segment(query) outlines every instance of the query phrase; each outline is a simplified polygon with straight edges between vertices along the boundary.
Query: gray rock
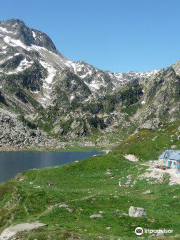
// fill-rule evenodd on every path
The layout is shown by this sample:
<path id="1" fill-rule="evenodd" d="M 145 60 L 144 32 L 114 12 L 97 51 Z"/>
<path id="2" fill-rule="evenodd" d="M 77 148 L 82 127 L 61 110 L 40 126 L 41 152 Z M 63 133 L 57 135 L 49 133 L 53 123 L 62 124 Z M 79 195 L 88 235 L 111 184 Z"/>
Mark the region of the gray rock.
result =
<path id="1" fill-rule="evenodd" d="M 145 209 L 143 208 L 131 206 L 129 209 L 129 216 L 132 217 L 140 217 L 147 216 L 147 213 Z"/>
<path id="2" fill-rule="evenodd" d="M 107 154 L 111 153 L 111 150 L 106 150 L 106 154 Z"/>
<path id="3" fill-rule="evenodd" d="M 110 227 L 106 227 L 106 230 L 110 230 L 112 228 Z"/>
<path id="4" fill-rule="evenodd" d="M 177 149 L 177 146 L 175 145 L 171 145 L 171 149 Z"/>
<path id="5" fill-rule="evenodd" d="M 100 214 L 106 213 L 103 211 L 99 211 Z"/>
<path id="6" fill-rule="evenodd" d="M 94 214 L 90 216 L 91 219 L 95 219 L 102 218 L 102 215 L 100 214 Z"/>
<path id="7" fill-rule="evenodd" d="M 164 236 L 164 234 L 162 230 L 160 229 L 158 233 L 157 234 L 158 237 L 163 236 Z"/>
<path id="8" fill-rule="evenodd" d="M 142 193 L 143 194 L 153 194 L 154 192 L 150 190 L 148 190 Z"/>
<path id="9" fill-rule="evenodd" d="M 0 108 L 0 134 L 1 132 L 0 139 L 0 146 L 6 147 L 13 146 L 26 147 L 31 145 L 32 146 L 39 146 L 40 143 L 44 143 L 43 146 L 46 144 L 47 146 L 58 145 L 57 141 L 53 139 L 50 137 L 47 138 L 47 134 L 37 128 L 38 129 L 31 129 L 26 125 L 23 124 L 18 117 L 18 115 L 7 110 L 3 109 Z"/>
<path id="10" fill-rule="evenodd" d="M 68 208 L 68 205 L 64 204 L 62 204 L 58 207 L 63 208 Z"/>
<path id="11" fill-rule="evenodd" d="M 73 213 L 75 211 L 73 209 L 67 208 L 66 209 L 69 213 Z"/>
<path id="12" fill-rule="evenodd" d="M 179 196 L 173 196 L 174 199 L 179 199 Z"/>
<path id="13" fill-rule="evenodd" d="M 150 119 L 144 122 L 141 126 L 141 128 L 149 129 L 153 130 L 160 126 L 162 124 L 159 118 L 152 118 L 154 119 Z"/>

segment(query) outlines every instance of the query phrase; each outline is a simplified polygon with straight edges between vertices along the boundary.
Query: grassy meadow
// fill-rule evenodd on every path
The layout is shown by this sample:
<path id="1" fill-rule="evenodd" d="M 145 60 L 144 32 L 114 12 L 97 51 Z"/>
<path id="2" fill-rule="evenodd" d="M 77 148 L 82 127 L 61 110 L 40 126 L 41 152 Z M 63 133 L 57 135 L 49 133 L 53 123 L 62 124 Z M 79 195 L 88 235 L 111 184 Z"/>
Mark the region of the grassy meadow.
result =
<path id="1" fill-rule="evenodd" d="M 18 233 L 19 238 L 25 240 L 32 240 L 36 239 L 40 240 L 77 239 L 93 240 L 100 239 L 108 240 L 121 239 L 138 239 L 134 231 L 136 227 L 140 227 L 150 229 L 172 229 L 174 234 L 167 234 L 163 239 L 180 239 L 180 202 L 178 198 L 180 195 L 180 185 L 169 186 L 169 177 L 166 174 L 162 182 L 158 182 L 154 179 L 141 179 L 140 176 L 146 171 L 147 167 L 143 163 L 148 160 L 155 160 L 162 151 L 169 145 L 175 145 L 179 148 L 179 143 L 177 133 L 177 129 L 180 123 L 176 122 L 160 127 L 158 131 L 142 130 L 137 134 L 132 136 L 113 150 L 110 154 L 106 154 L 92 157 L 87 159 L 57 167 L 37 170 L 30 170 L 19 174 L 13 179 L 0 185 L 0 232 L 12 224 L 39 221 L 48 225 L 33 231 Z M 128 217 L 128 211 L 130 206 L 144 207 L 147 212 L 147 217 L 135 218 Z M 128 153 L 134 154 L 139 158 L 139 162 L 130 162 L 123 157 Z M 95 219 L 89 217 L 94 214 L 101 214 L 101 218 Z M 151 234 L 144 234 L 140 237 L 148 238 Z M 160 239 L 163 237 L 151 236 L 151 239 Z M 151 194 L 143 194 L 146 190 L 151 190 Z M 67 205 L 65 209 L 60 206 L 64 204 Z M 129 185 L 125 185 L 129 178 Z M 120 181 L 122 186 L 118 186 Z"/>

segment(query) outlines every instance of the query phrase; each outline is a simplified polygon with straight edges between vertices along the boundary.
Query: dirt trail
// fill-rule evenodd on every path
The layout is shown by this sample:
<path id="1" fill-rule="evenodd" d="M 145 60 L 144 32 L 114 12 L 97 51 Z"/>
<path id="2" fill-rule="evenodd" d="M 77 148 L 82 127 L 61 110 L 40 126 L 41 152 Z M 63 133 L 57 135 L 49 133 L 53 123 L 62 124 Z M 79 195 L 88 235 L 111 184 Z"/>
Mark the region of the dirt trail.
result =
<path id="1" fill-rule="evenodd" d="M 16 235 L 18 232 L 27 231 L 39 228 L 40 227 L 46 226 L 45 224 L 37 222 L 33 222 L 35 223 L 25 223 L 19 224 L 12 226 L 11 226 L 3 231 L 0 235 L 0 240 L 8 240 L 12 237 Z"/>
<path id="2" fill-rule="evenodd" d="M 175 169 L 165 169 L 165 170 L 157 168 L 158 164 L 159 166 L 159 161 L 153 161 L 153 160 L 143 164 L 141 164 L 149 167 L 144 174 L 139 177 L 144 178 L 154 178 L 158 180 L 156 181 L 162 182 L 164 174 L 169 174 L 169 181 L 170 179 L 169 185 L 180 184 L 180 171 L 179 171 Z"/>

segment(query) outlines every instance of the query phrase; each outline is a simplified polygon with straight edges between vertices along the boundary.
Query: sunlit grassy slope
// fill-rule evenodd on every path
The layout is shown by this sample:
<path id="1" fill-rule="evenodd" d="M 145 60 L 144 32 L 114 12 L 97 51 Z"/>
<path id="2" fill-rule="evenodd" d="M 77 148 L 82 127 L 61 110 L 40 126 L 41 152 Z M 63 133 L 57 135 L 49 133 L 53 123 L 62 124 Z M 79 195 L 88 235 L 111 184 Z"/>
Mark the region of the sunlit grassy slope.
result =
<path id="1" fill-rule="evenodd" d="M 173 196 L 180 196 L 180 185 L 168 186 L 168 176 L 164 177 L 163 183 L 158 183 L 152 179 L 148 182 L 143 179 L 139 180 L 139 176 L 146 171 L 146 166 L 141 164 L 146 160 L 155 159 L 167 146 L 176 145 L 179 147 L 177 129 L 180 123 L 176 122 L 162 127 L 156 131 L 141 130 L 138 134 L 127 139 L 122 145 L 117 147 L 111 154 L 103 155 L 94 157 L 74 163 L 52 168 L 36 170 L 30 170 L 18 175 L 11 181 L 5 183 L 0 186 L 0 231 L 12 224 L 37 221 L 48 224 L 47 227 L 29 232 L 19 233 L 18 238 L 31 240 L 36 239 L 40 240 L 73 239 L 108 239 L 137 239 L 134 231 L 137 226 L 150 229 L 156 229 L 163 228 L 175 230 L 172 235 L 166 235 L 164 239 L 180 239 L 180 202 L 178 198 L 173 198 Z M 147 217 L 139 218 L 132 218 L 128 216 L 128 210 L 131 205 L 145 208 L 147 211 Z M 135 163 L 130 162 L 122 157 L 127 153 L 132 153 L 138 156 L 140 161 Z M 129 187 L 119 186 L 119 178 L 122 184 L 126 183 L 129 175 L 132 175 Z M 90 219 L 91 214 L 98 214 L 100 212 L 103 218 L 95 219 Z M 150 189 L 153 193 L 148 195 L 142 193 Z M 60 204 L 67 204 L 69 209 L 61 208 Z M 145 239 L 150 235 L 144 234 Z M 156 236 L 150 239 L 158 239 Z"/>
<path id="2" fill-rule="evenodd" d="M 177 122 L 168 123 L 160 127 L 156 130 L 152 131 L 153 130 L 142 129 L 136 134 L 132 135 L 128 138 L 120 145 L 119 145 L 115 148 L 119 153 L 123 154 L 130 153 L 134 154 L 139 157 L 141 161 L 158 159 L 157 158 L 164 150 L 173 148 L 176 149 L 180 149 L 180 130 L 179 125 L 180 127 L 180 121 L 175 121 Z"/>

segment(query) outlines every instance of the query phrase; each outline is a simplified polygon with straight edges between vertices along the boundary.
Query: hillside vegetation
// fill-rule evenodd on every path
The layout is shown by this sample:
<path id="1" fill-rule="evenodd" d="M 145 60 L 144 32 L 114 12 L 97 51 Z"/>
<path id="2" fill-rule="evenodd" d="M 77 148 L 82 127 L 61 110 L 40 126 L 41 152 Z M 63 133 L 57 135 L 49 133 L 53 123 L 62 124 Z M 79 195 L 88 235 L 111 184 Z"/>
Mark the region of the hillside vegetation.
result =
<path id="1" fill-rule="evenodd" d="M 21 240 L 30 239 L 47 240 L 47 236 L 50 240 L 63 239 L 131 239 L 133 240 L 137 238 L 134 232 L 135 228 L 140 226 L 149 229 L 173 229 L 173 234 L 166 235 L 164 239 L 180 239 L 179 219 L 180 213 L 180 203 L 178 197 L 180 197 L 180 186 L 176 185 L 170 186 L 168 175 L 164 175 L 163 181 L 159 182 L 154 179 L 146 180 L 140 176 L 146 171 L 147 166 L 143 164 L 146 160 L 155 159 L 168 146 L 175 145 L 179 148 L 178 134 L 179 121 L 161 127 L 156 131 L 141 130 L 138 134 L 132 136 L 115 149 L 112 153 L 93 157 L 77 162 L 68 164 L 58 167 L 36 170 L 30 170 L 18 175 L 10 181 L 2 184 L 0 187 L 0 231 L 13 224 L 38 221 L 49 225 L 48 226 L 27 232 L 16 234 Z M 128 216 L 128 210 L 130 206 L 136 206 L 145 208 L 147 212 L 147 217 L 137 218 L 132 218 Z M 137 162 L 130 162 L 123 157 L 128 153 L 134 154 L 141 160 Z M 95 219 L 89 219 L 92 214 L 101 214 L 101 218 Z M 142 194 L 150 189 L 151 194 Z M 146 238 L 150 234 L 142 234 Z M 159 239 L 155 236 L 150 239 Z M 120 180 L 121 186 L 118 185 Z M 63 204 L 68 205 L 63 207 Z"/>
<path id="2" fill-rule="evenodd" d="M 160 154 L 165 150 L 170 149 L 180 149 L 180 121 L 174 121 L 176 122 L 167 123 L 155 130 L 141 129 L 137 133 L 132 135 L 126 139 L 123 143 L 116 147 L 115 150 L 119 151 L 122 154 L 134 154 L 142 161 L 152 160 L 157 159 Z"/>

